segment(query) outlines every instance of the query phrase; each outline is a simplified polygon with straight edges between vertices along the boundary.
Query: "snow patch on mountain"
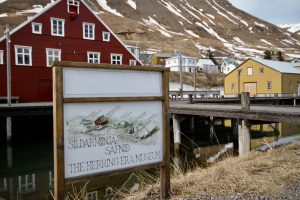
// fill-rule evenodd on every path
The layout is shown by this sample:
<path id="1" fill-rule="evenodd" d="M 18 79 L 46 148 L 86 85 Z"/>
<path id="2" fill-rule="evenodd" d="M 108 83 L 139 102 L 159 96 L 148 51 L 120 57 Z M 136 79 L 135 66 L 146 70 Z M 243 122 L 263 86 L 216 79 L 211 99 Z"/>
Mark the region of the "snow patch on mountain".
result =
<path id="1" fill-rule="evenodd" d="M 132 8 L 136 10 L 137 8 L 136 4 L 134 0 L 127 0 L 127 4 L 131 6 Z"/>
<path id="2" fill-rule="evenodd" d="M 201 51 L 208 51 L 208 50 L 212 52 L 216 51 L 216 49 L 212 47 L 206 47 L 199 44 L 196 44 L 195 47 L 196 47 Z"/>
<path id="3" fill-rule="evenodd" d="M 43 10 L 43 6 L 41 5 L 35 5 L 31 6 L 34 7 L 32 9 L 24 10 L 17 12 L 15 13 L 18 15 L 22 15 L 28 13 L 38 13 L 42 11 Z"/>
<path id="4" fill-rule="evenodd" d="M 269 42 L 268 41 L 264 39 L 260 39 L 260 41 L 270 46 L 274 47 L 274 45 Z"/>
<path id="5" fill-rule="evenodd" d="M 8 13 L 2 13 L 1 15 L 0 13 L 0 18 L 7 17 L 8 17 Z"/>
<path id="6" fill-rule="evenodd" d="M 6 1 L 8 0 L 0 0 L 0 4 L 5 2 Z"/>
<path id="7" fill-rule="evenodd" d="M 141 19 L 148 25 L 154 25 L 158 27 L 160 27 L 156 29 L 163 35 L 167 37 L 172 38 L 172 37 L 168 32 L 165 27 L 164 27 L 157 22 L 156 20 L 149 16 L 148 15 L 149 20 L 145 19 Z"/>
<path id="8" fill-rule="evenodd" d="M 215 19 L 215 16 L 214 16 L 210 14 L 206 14 L 207 16 L 213 19 Z"/>
<path id="9" fill-rule="evenodd" d="M 117 10 L 110 7 L 108 5 L 106 0 L 97 0 L 98 4 L 105 10 L 111 13 L 120 17 L 124 17 L 123 16 L 121 13 L 117 12 Z"/>
<path id="10" fill-rule="evenodd" d="M 281 24 L 276 26 L 280 26 L 278 27 L 286 29 L 290 32 L 293 33 L 299 32 L 298 35 L 300 35 L 300 23 L 296 24 Z"/>
<path id="11" fill-rule="evenodd" d="M 207 31 L 207 32 L 215 37 L 221 41 L 227 43 L 227 41 L 221 37 L 220 37 L 218 33 L 216 32 L 210 27 L 209 27 L 205 22 L 206 26 L 199 22 L 196 22 L 196 26 L 197 25 L 201 27 Z"/>
<path id="12" fill-rule="evenodd" d="M 208 1 L 206 1 L 213 9 L 217 11 L 218 14 L 224 17 L 228 20 L 234 24 L 238 25 L 238 23 L 237 23 L 231 19 L 225 14 L 222 12 Z"/>
<path id="13" fill-rule="evenodd" d="M 247 45 L 238 37 L 234 37 L 233 39 L 239 43 L 243 45 Z"/>
<path id="14" fill-rule="evenodd" d="M 255 25 L 260 27 L 268 29 L 269 28 L 265 25 L 261 23 L 259 23 L 255 21 Z"/>
<path id="15" fill-rule="evenodd" d="M 171 12 L 185 20 L 189 23 L 192 24 L 192 22 L 190 21 L 181 14 L 181 10 L 176 7 L 175 5 L 170 2 L 163 0 L 159 0 L 161 1 L 157 1 L 160 3 Z"/>
<path id="16" fill-rule="evenodd" d="M 186 32 L 192 36 L 198 38 L 200 38 L 198 35 L 193 32 L 194 31 L 184 29 L 185 31 Z"/>

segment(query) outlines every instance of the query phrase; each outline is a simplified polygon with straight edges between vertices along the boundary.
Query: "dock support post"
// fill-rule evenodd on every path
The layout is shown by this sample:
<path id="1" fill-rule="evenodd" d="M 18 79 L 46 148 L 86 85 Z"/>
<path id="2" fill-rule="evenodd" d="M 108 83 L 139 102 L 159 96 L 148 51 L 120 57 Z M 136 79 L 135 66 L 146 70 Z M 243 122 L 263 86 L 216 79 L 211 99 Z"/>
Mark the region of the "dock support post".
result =
<path id="1" fill-rule="evenodd" d="M 175 114 L 173 116 L 173 128 L 174 140 L 174 144 L 175 152 L 180 150 L 181 138 L 180 127 L 180 123 L 179 116 Z"/>
<path id="2" fill-rule="evenodd" d="M 296 106 L 297 105 L 296 100 L 298 99 L 294 98 L 293 101 L 294 106 Z"/>
<path id="3" fill-rule="evenodd" d="M 238 132 L 239 150 L 239 155 L 242 155 L 250 151 L 251 150 L 250 143 L 251 145 L 250 127 L 247 122 L 247 120 L 243 119 L 241 122 L 241 123 L 238 128 Z"/>
<path id="4" fill-rule="evenodd" d="M 8 144 L 11 143 L 12 139 L 12 118 L 9 116 L 7 116 L 6 119 L 6 126 L 7 138 L 7 142 Z"/>
<path id="5" fill-rule="evenodd" d="M 279 128 L 279 123 L 275 123 L 274 133 L 275 137 L 275 141 L 278 141 L 280 133 Z"/>
<path id="6" fill-rule="evenodd" d="M 233 132 L 232 135 L 233 144 L 234 152 L 238 153 L 238 131 L 240 120 L 238 119 L 231 119 L 232 129 Z"/>
<path id="7" fill-rule="evenodd" d="M 248 110 L 246 111 L 250 110 L 250 93 L 248 92 L 242 92 L 241 97 L 241 104 L 242 110 Z"/>

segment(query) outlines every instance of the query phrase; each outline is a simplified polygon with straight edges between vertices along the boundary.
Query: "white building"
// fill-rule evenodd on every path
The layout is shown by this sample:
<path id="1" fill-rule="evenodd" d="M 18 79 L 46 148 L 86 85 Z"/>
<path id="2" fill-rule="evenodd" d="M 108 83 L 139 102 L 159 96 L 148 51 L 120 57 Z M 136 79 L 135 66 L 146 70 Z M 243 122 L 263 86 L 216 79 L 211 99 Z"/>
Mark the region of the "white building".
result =
<path id="1" fill-rule="evenodd" d="M 221 73 L 226 74 L 228 74 L 236 68 L 237 68 L 239 64 L 238 63 L 235 59 L 227 58 L 226 58 L 222 60 L 221 67 Z"/>
<path id="2" fill-rule="evenodd" d="M 181 61 L 182 71 L 185 72 L 194 72 L 197 67 L 197 59 L 192 57 L 182 55 L 181 57 Z M 171 68 L 169 69 L 172 71 L 180 71 L 180 63 L 179 65 L 180 56 L 178 55 L 167 59 L 166 58 L 166 63 L 165 67 Z"/>
<path id="3" fill-rule="evenodd" d="M 197 65 L 198 69 L 204 71 L 208 73 L 217 73 L 219 72 L 218 65 L 215 65 L 212 61 L 211 59 L 199 59 Z"/>

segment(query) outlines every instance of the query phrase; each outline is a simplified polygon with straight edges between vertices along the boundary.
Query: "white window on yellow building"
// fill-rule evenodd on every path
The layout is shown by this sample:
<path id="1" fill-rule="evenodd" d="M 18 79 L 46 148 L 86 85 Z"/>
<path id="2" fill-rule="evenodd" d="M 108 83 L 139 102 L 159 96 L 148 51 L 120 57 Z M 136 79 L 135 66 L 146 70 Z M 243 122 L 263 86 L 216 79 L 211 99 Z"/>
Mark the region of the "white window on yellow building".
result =
<path id="1" fill-rule="evenodd" d="M 253 69 L 254 68 L 251 67 L 247 68 L 247 74 L 248 76 L 252 76 L 253 74 Z"/>
<path id="2" fill-rule="evenodd" d="M 267 90 L 272 90 L 272 83 L 273 82 L 269 81 L 267 83 Z"/>
<path id="3" fill-rule="evenodd" d="M 264 68 L 259 68 L 259 74 L 264 74 Z"/>
<path id="4" fill-rule="evenodd" d="M 231 91 L 234 92 L 235 90 L 235 84 L 233 82 L 231 85 Z"/>

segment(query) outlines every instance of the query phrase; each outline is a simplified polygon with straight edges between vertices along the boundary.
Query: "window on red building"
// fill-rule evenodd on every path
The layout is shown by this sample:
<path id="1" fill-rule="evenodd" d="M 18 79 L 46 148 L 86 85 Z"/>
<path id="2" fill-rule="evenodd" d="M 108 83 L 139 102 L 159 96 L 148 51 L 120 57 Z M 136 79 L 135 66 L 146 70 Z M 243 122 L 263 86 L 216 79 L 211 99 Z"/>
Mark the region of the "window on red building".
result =
<path id="1" fill-rule="evenodd" d="M 94 40 L 95 38 L 95 25 L 96 24 L 90 23 L 83 22 L 83 39 L 85 39 Z"/>
<path id="2" fill-rule="evenodd" d="M 123 65 L 122 64 L 122 54 L 111 54 L 111 64 Z"/>
<path id="3" fill-rule="evenodd" d="M 26 46 L 21 46 L 15 45 L 15 61 L 16 65 L 20 65 L 31 66 L 32 64 L 32 47 Z"/>
<path id="4" fill-rule="evenodd" d="M 51 49 L 47 48 L 46 51 L 47 63 L 47 67 L 51 67 L 52 66 L 54 61 L 61 61 L 61 50 L 59 49 Z"/>
<path id="5" fill-rule="evenodd" d="M 68 3 L 68 12 L 71 13 L 75 13 L 79 14 L 79 8 L 80 2 L 75 0 L 68 0 L 67 5 Z"/>
<path id="6" fill-rule="evenodd" d="M 64 19 L 55 18 L 51 18 L 51 35 L 58 36 L 64 36 L 65 32 L 64 27 L 65 22 Z"/>
<path id="7" fill-rule="evenodd" d="M 88 63 L 100 63 L 100 53 L 98 52 L 89 52 L 87 53 L 88 59 Z"/>

